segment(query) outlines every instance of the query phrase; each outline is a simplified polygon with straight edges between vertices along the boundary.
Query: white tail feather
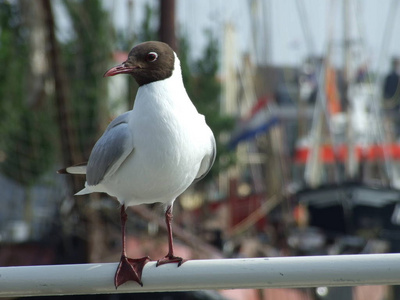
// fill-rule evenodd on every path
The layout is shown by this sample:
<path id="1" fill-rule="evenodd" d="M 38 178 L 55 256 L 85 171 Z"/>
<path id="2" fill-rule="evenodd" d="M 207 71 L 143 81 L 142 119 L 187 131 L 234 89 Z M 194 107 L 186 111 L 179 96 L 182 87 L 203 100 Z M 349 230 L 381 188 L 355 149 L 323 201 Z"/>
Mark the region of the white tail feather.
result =
<path id="1" fill-rule="evenodd" d="M 78 195 L 83 195 L 88 194 L 93 192 L 91 191 L 86 187 L 84 188 L 80 191 L 75 194 L 75 195 L 80 196 Z"/>
<path id="2" fill-rule="evenodd" d="M 77 166 L 73 166 L 66 168 L 66 172 L 70 174 L 86 174 L 86 167 L 88 166 L 84 165 L 79 165 Z"/>

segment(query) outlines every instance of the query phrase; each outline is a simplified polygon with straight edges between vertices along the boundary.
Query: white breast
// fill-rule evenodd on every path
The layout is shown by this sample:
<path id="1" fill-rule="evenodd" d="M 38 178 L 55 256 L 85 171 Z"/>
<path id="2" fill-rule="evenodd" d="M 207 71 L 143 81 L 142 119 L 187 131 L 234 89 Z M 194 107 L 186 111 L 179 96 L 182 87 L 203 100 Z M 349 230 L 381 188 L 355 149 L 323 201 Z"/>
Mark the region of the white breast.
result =
<path id="1" fill-rule="evenodd" d="M 134 151 L 112 178 L 103 183 L 109 194 L 117 197 L 119 201 L 128 205 L 136 205 L 142 203 L 165 202 L 171 202 L 186 189 L 194 180 L 199 170 L 201 162 L 209 149 L 209 129 L 204 120 L 203 116 L 199 114 L 188 97 L 182 83 L 173 76 L 171 78 L 153 83 L 140 87 L 136 99 L 135 104 L 129 124 L 133 137 Z"/>

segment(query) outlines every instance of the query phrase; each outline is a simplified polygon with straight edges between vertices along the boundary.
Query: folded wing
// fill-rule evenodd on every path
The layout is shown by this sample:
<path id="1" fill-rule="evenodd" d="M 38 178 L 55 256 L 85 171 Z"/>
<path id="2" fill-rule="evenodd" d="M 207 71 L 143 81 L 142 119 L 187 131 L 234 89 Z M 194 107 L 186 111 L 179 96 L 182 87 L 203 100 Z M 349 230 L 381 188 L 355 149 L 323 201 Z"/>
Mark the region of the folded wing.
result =
<path id="1" fill-rule="evenodd" d="M 194 181 L 195 182 L 197 182 L 204 178 L 208 173 L 213 165 L 216 157 L 216 141 L 210 129 L 210 145 L 208 153 L 206 154 L 202 160 L 199 170 Z"/>
<path id="2" fill-rule="evenodd" d="M 86 172 L 86 179 L 89 186 L 97 185 L 103 180 L 114 173 L 118 169 L 128 156 L 132 153 L 134 148 L 132 135 L 128 127 L 128 123 L 130 111 L 119 116 L 111 122 L 104 133 L 94 146 L 88 161 Z"/>

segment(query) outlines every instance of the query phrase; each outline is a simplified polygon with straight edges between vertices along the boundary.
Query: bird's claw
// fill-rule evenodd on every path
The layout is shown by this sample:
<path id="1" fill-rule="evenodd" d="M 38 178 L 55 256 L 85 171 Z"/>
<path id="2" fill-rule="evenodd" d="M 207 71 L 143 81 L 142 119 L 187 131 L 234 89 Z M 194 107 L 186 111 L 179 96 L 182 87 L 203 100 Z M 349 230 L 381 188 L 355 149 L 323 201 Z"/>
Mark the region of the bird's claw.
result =
<path id="1" fill-rule="evenodd" d="M 178 263 L 178 267 L 182 265 L 182 264 L 187 261 L 181 257 L 179 257 L 171 255 L 167 255 L 163 258 L 158 260 L 156 266 L 157 267 L 161 265 L 172 263 Z"/>
<path id="2" fill-rule="evenodd" d="M 141 280 L 143 268 L 146 263 L 151 259 L 147 256 L 137 259 L 131 259 L 124 255 L 122 255 L 115 275 L 114 282 L 116 288 L 126 282 L 131 280 L 136 282 L 140 285 L 143 286 L 142 280 Z"/>

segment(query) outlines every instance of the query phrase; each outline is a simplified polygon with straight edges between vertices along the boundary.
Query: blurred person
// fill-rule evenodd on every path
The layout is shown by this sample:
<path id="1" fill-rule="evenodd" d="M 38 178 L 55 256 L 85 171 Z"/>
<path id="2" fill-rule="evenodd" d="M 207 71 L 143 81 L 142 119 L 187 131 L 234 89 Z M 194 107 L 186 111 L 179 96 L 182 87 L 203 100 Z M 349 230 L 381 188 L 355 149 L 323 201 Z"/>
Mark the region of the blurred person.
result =
<path id="1" fill-rule="evenodd" d="M 385 112 L 388 122 L 386 125 L 390 140 L 396 139 L 400 134 L 400 119 L 397 115 L 400 107 L 400 92 L 399 88 L 400 78 L 400 59 L 395 56 L 392 60 L 391 70 L 385 78 L 383 88 L 383 101 Z"/>
<path id="2" fill-rule="evenodd" d="M 389 101 L 394 102 L 394 106 L 398 111 L 399 105 L 399 98 L 400 92 L 398 88 L 399 87 L 400 77 L 400 59 L 398 58 L 393 58 L 392 61 L 392 65 L 390 73 L 385 77 L 384 85 L 383 90 L 383 95 L 385 102 Z"/>

